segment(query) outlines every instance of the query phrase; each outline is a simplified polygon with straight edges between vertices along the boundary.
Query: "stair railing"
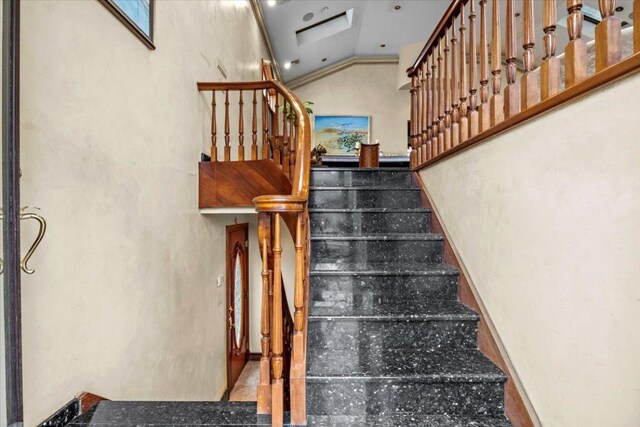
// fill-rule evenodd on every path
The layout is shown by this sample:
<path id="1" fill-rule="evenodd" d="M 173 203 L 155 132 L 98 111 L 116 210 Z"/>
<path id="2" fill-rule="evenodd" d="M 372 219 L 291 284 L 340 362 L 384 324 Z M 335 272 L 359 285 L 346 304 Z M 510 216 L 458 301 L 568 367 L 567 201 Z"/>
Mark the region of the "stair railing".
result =
<path id="1" fill-rule="evenodd" d="M 583 20 L 583 0 L 566 0 L 568 43 L 564 51 L 564 89 L 562 85 L 562 66 L 560 58 L 556 56 L 557 0 L 518 0 L 522 5 L 522 63 L 517 62 L 516 0 L 454 0 L 441 20 L 414 63 L 406 72 L 411 80 L 411 120 L 410 125 L 411 163 L 414 171 L 425 167 L 617 79 L 640 69 L 640 0 L 633 0 L 633 36 L 634 47 L 631 55 L 622 60 L 621 19 L 616 16 L 616 0 L 598 0 L 601 18 L 595 29 L 595 73 L 589 76 L 587 44 L 582 35 Z M 537 4 L 542 8 L 543 26 L 537 34 L 543 40 L 544 56 L 537 68 L 534 53 L 536 34 L 534 14 Z M 503 92 L 501 86 L 503 69 L 506 77 L 506 87 Z M 504 28 L 500 16 L 506 16 Z M 517 84 L 518 68 L 522 74 Z M 507 14 L 500 15 L 504 7 Z M 486 31 L 490 24 L 490 36 Z"/>
<path id="2" fill-rule="evenodd" d="M 306 353 L 309 270 L 309 224 L 307 204 L 309 189 L 311 132 L 310 119 L 301 101 L 287 88 L 275 79 L 258 82 L 228 83 L 198 83 L 198 90 L 212 92 L 211 144 L 211 161 L 232 161 L 230 115 L 230 92 L 237 101 L 237 130 L 236 161 L 245 160 L 245 112 L 244 108 L 245 100 L 251 104 L 251 160 L 270 159 L 278 165 L 291 182 L 291 194 L 263 195 L 255 198 L 254 202 L 258 215 L 258 233 L 263 264 L 262 278 L 260 382 L 257 395 L 258 413 L 272 414 L 272 426 L 283 426 L 285 409 L 290 408 L 291 424 L 306 425 Z M 294 314 L 290 315 L 283 285 L 282 256 L 282 223 L 287 227 L 293 239 L 295 250 L 294 295 Z M 224 137 L 223 157 L 218 157 L 218 105 L 222 105 Z M 257 114 L 258 98 L 263 110 Z M 261 128 L 258 130 L 258 115 L 261 115 Z M 261 147 L 258 147 L 259 132 Z"/>

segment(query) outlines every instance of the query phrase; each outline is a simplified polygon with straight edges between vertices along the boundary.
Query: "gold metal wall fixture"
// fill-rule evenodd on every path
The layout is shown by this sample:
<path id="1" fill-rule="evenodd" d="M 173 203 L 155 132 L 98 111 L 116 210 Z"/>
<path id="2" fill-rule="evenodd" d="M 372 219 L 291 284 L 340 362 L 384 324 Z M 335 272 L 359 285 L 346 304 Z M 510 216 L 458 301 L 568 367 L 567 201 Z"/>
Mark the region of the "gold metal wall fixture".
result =
<path id="1" fill-rule="evenodd" d="M 28 268 L 28 262 L 31 257 L 41 242 L 46 232 L 46 226 L 47 228 L 46 220 L 40 215 L 34 212 L 24 212 L 31 208 L 39 210 L 39 208 L 35 207 L 26 206 L 21 209 L 20 220 L 25 220 L 32 219 L 37 221 L 39 225 L 39 230 L 35 240 L 20 263 L 22 271 L 28 274 L 32 274 L 36 271 Z M 2 258 L 0 258 L 0 274 L 3 274 L 4 267 Z M 0 221 L 4 219 L 4 214 L 1 208 L 0 211 Z"/>

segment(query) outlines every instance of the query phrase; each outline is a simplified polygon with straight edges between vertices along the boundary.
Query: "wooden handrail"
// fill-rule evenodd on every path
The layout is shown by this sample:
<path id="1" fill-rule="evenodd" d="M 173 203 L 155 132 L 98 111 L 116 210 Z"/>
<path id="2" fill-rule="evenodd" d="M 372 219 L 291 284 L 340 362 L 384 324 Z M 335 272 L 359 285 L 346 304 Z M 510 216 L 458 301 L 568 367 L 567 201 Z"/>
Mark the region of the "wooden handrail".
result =
<path id="1" fill-rule="evenodd" d="M 262 195 L 254 198 L 253 202 L 259 215 L 258 232 L 262 258 L 262 293 L 260 382 L 257 391 L 257 407 L 259 413 L 271 414 L 273 426 L 283 426 L 285 409 L 290 408 L 292 425 L 306 425 L 306 354 L 309 270 L 309 249 L 308 208 L 311 144 L 311 126 L 309 117 L 303 103 L 283 84 L 272 78 L 268 63 L 263 63 L 263 77 L 270 80 L 247 82 L 201 82 L 197 84 L 198 90 L 212 92 L 211 146 L 211 162 L 219 161 L 216 144 L 217 140 L 216 97 L 218 92 L 224 92 L 224 162 L 231 162 L 231 141 L 237 142 L 237 161 L 244 161 L 245 110 L 251 112 L 251 159 L 256 161 L 260 152 L 262 159 L 274 162 L 291 183 L 291 192 L 287 194 Z M 285 224 L 293 238 L 295 253 L 294 293 L 293 297 L 295 313 L 289 313 L 282 271 L 282 240 L 281 223 Z M 262 151 L 257 148 L 258 121 L 257 91 L 262 93 L 261 125 Z M 230 130 L 230 111 L 238 111 L 237 141 Z M 229 95 L 232 91 L 238 93 L 238 106 L 230 109 Z M 245 109 L 245 101 L 251 106 Z"/>
<path id="2" fill-rule="evenodd" d="M 568 16 L 566 25 L 569 42 L 564 50 L 564 89 L 561 80 L 561 61 L 556 55 L 556 37 L 557 27 L 556 0 L 544 0 L 542 26 L 536 29 L 533 0 L 452 0 L 450 5 L 414 63 L 406 72 L 411 80 L 411 166 L 415 171 L 428 166 L 528 119 L 574 99 L 624 75 L 640 69 L 638 54 L 640 47 L 640 24 L 635 25 L 633 31 L 635 53 L 625 59 L 621 58 L 621 20 L 615 16 L 616 0 L 599 0 L 598 4 L 602 18 L 595 31 L 595 74 L 588 76 L 587 44 L 582 36 L 583 16 L 583 0 L 565 0 Z M 422 78 L 425 68 L 433 67 L 433 84 L 427 87 L 428 95 L 434 102 L 419 102 L 424 83 Z M 535 68 L 534 46 L 542 42 L 545 54 L 539 68 Z M 516 31 L 515 1 L 521 2 L 523 14 L 521 32 Z M 524 71 L 516 85 L 516 60 L 519 51 L 523 57 Z M 479 43 L 476 47 L 476 11 L 480 7 Z M 640 18 L 640 0 L 633 0 L 633 15 Z M 476 75 L 476 50 L 480 53 L 480 76 Z M 506 75 L 507 85 L 503 92 L 501 87 L 501 75 Z M 465 10 L 468 14 L 469 24 L 468 32 L 464 30 Z M 500 23 L 500 16 L 506 7 L 505 24 Z M 456 41 L 455 30 L 460 25 L 460 39 Z M 501 54 L 503 44 L 506 49 L 504 61 Z M 491 23 L 488 18 L 489 7 L 491 12 Z M 449 55 L 449 40 L 453 54 Z M 456 57 L 456 49 L 460 49 L 460 56 Z"/>

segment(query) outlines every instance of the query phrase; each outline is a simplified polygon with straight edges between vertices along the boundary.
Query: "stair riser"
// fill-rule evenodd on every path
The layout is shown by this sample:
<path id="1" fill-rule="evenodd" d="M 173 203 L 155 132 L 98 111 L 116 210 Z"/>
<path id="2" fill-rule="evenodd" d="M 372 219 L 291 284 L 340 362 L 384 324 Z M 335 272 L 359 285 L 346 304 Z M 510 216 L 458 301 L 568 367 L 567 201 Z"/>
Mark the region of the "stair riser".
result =
<path id="1" fill-rule="evenodd" d="M 419 191 L 396 189 L 392 190 L 314 190 L 310 191 L 309 200 L 309 208 L 340 208 L 344 209 L 367 208 L 412 208 L 421 207 L 420 202 Z"/>
<path id="2" fill-rule="evenodd" d="M 441 320 L 415 321 L 342 319 L 330 321 L 324 319 L 320 321 L 311 319 L 309 323 L 308 347 L 310 351 L 310 357 L 314 357 L 311 349 L 359 349 L 366 348 L 405 349 L 409 351 L 427 351 L 442 348 L 477 349 L 477 322 L 473 320 Z"/>
<path id="3" fill-rule="evenodd" d="M 499 382 L 405 382 L 395 379 L 383 380 L 343 379 L 322 379 L 308 378 L 307 383 L 308 414 L 313 415 L 345 415 L 378 414 L 401 412 L 411 412 L 423 414 L 503 415 L 504 411 L 503 383 Z"/>
<path id="4" fill-rule="evenodd" d="M 381 233 L 422 233 L 429 232 L 429 214 L 425 212 L 408 213 L 400 212 L 371 213 L 363 212 L 332 212 L 330 213 L 310 213 L 310 219 L 311 231 L 313 235 L 332 234 L 357 235 L 361 235 Z"/>
<path id="5" fill-rule="evenodd" d="M 339 186 L 350 187 L 355 186 L 378 185 L 381 183 L 386 186 L 396 186 L 400 188 L 410 187 L 412 185 L 411 178 L 411 173 L 408 171 L 384 171 L 382 170 L 373 172 L 369 171 L 325 171 L 315 170 L 311 172 L 310 182 L 312 186 L 330 186 L 328 187 Z"/>
<path id="6" fill-rule="evenodd" d="M 350 301 L 356 298 L 374 298 L 383 297 L 389 301 L 396 301 L 400 303 L 409 296 L 415 300 L 457 300 L 457 293 L 458 279 L 457 275 L 448 275 L 420 276 L 412 275 L 400 276 L 350 275 L 339 276 L 311 275 L 311 301 L 320 301 L 335 302 Z"/>
<path id="7" fill-rule="evenodd" d="M 311 254 L 313 262 L 326 263 L 335 263 L 342 264 L 346 263 L 385 262 L 441 262 L 442 258 L 443 244 L 442 240 L 315 240 L 311 241 Z"/>

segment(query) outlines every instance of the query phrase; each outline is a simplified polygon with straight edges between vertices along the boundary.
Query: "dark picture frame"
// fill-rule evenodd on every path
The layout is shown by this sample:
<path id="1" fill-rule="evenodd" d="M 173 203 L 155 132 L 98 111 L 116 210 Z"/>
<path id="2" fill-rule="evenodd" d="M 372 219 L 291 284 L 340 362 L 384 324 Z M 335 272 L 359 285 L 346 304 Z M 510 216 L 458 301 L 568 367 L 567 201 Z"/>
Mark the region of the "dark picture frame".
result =
<path id="1" fill-rule="evenodd" d="M 117 4 L 115 0 L 97 0 L 102 4 L 120 21 L 141 41 L 151 50 L 155 50 L 154 37 L 155 4 L 156 0 L 149 0 L 149 30 L 148 34 Z"/>

